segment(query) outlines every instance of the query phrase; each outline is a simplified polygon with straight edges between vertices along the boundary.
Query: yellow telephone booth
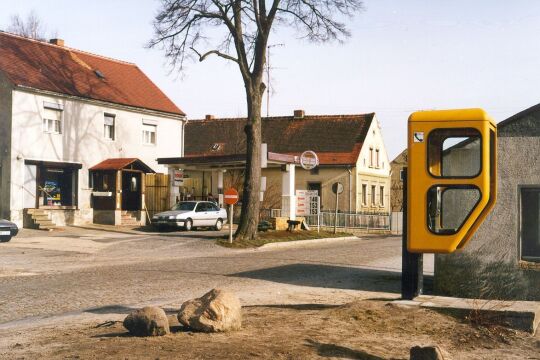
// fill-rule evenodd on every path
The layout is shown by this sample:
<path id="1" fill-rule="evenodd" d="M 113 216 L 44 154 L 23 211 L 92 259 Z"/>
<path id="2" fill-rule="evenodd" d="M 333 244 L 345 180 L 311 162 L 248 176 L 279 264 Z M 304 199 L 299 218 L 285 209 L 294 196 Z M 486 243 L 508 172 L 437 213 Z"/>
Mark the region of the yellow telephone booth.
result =
<path id="1" fill-rule="evenodd" d="M 425 253 L 451 253 L 465 245 L 493 207 L 496 199 L 496 123 L 481 109 L 462 109 L 458 110 L 422 111 L 413 113 L 408 120 L 408 145 L 407 230 L 407 247 L 410 252 Z"/>

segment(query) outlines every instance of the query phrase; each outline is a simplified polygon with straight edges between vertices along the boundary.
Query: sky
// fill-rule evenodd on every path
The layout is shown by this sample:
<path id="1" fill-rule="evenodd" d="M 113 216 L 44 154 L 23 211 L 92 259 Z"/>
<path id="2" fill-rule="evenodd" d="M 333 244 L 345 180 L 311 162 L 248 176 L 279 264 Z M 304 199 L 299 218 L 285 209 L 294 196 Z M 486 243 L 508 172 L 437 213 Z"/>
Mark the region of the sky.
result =
<path id="1" fill-rule="evenodd" d="M 298 38 L 292 29 L 272 33 L 269 44 L 285 44 L 271 49 L 271 96 L 269 110 L 271 116 L 292 115 L 294 109 L 304 109 L 307 115 L 377 113 L 390 159 L 398 155 L 406 146 L 406 127 L 408 115 L 417 110 L 480 107 L 485 109 L 497 122 L 540 102 L 540 6 L 540 1 L 466 0 L 364 0 L 364 10 L 347 22 L 352 35 L 344 44 L 313 44 Z M 219 58 L 209 58 L 203 62 L 188 63 L 183 75 L 171 70 L 161 50 L 144 47 L 153 36 L 152 21 L 160 5 L 158 0 L 101 0 L 89 1 L 67 0 L 0 0 L 0 30 L 8 27 L 11 15 L 18 14 L 24 17 L 33 9 L 45 25 L 49 34 L 64 39 L 67 46 L 135 63 L 192 119 L 198 119 L 209 113 L 219 117 L 246 116 L 246 104 L 243 84 L 238 69 L 234 64 Z M 266 114 L 266 102 L 262 114 Z"/>

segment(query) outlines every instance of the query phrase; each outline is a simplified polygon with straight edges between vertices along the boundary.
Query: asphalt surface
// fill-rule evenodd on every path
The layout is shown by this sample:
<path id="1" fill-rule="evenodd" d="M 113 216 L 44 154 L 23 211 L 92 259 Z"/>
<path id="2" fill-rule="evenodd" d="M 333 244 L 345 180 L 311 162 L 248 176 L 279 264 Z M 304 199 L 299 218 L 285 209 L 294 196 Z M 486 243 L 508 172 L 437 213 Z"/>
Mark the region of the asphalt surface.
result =
<path id="1" fill-rule="evenodd" d="M 261 249 L 236 250 L 223 248 L 215 244 L 215 238 L 222 234 L 213 231 L 175 232 L 158 234 L 67 228 L 63 231 L 50 233 L 28 230 L 24 230 L 9 243 L 0 244 L 0 329 L 7 329 L 22 323 L 29 324 L 68 314 L 89 314 L 126 313 L 136 307 L 148 304 L 177 307 L 184 301 L 199 296 L 214 287 L 225 287 L 237 292 L 243 304 L 324 303 L 339 303 L 353 298 L 400 297 L 401 237 L 371 237 L 267 250 Z M 425 260 L 425 273 L 432 273 L 432 258 Z"/>

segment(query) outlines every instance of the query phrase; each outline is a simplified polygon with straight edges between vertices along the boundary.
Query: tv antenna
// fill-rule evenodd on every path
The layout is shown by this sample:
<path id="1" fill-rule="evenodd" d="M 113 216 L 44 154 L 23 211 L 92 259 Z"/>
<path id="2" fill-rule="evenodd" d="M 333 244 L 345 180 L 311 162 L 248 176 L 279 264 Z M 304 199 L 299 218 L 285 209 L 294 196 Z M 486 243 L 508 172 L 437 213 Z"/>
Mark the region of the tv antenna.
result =
<path id="1" fill-rule="evenodd" d="M 282 43 L 277 43 L 279 44 L 272 44 L 267 46 L 267 61 L 266 65 L 267 85 L 267 90 L 266 88 L 267 96 L 267 106 L 266 117 L 269 117 L 270 99 L 270 91 L 271 87 L 270 83 L 271 81 L 270 74 L 271 64 L 270 66 L 271 56 L 271 49 L 275 47 L 282 47 L 286 45 Z"/>

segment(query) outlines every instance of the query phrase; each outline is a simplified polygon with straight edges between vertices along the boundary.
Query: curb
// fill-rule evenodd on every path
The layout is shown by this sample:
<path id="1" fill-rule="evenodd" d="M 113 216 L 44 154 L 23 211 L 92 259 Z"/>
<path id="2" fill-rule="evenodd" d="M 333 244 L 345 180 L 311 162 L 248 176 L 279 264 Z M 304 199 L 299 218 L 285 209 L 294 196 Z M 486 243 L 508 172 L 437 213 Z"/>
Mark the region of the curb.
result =
<path id="1" fill-rule="evenodd" d="M 283 248 L 300 246 L 305 245 L 309 245 L 323 243 L 329 243 L 338 241 L 355 240 L 359 240 L 362 238 L 355 236 L 349 236 L 345 237 L 325 238 L 305 240 L 300 240 L 281 242 L 268 243 L 256 248 L 257 250 L 268 249 Z"/>

